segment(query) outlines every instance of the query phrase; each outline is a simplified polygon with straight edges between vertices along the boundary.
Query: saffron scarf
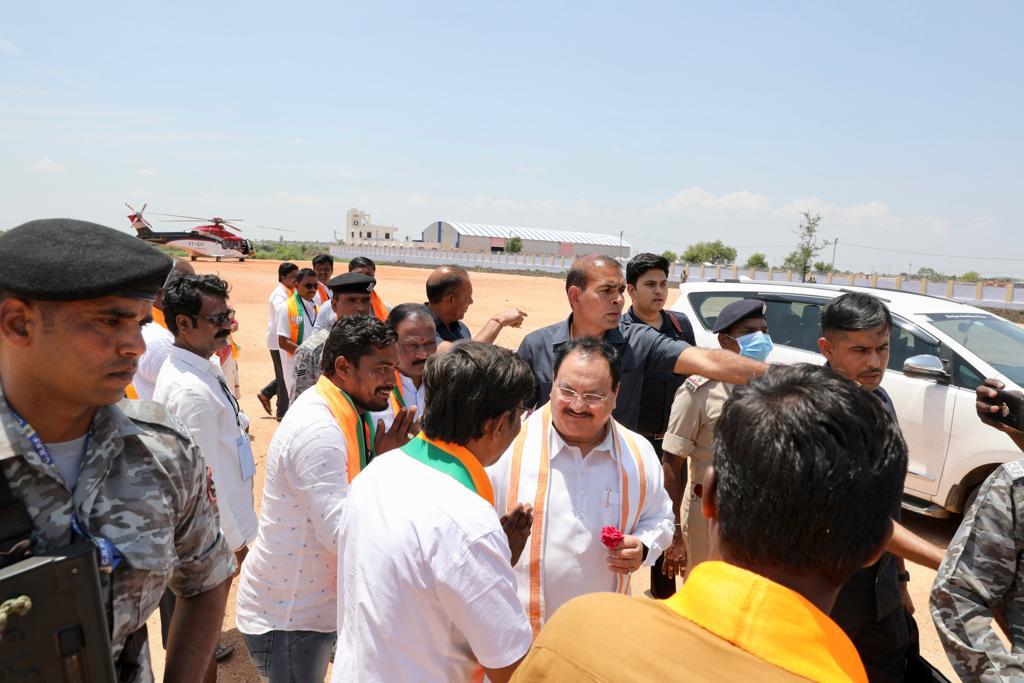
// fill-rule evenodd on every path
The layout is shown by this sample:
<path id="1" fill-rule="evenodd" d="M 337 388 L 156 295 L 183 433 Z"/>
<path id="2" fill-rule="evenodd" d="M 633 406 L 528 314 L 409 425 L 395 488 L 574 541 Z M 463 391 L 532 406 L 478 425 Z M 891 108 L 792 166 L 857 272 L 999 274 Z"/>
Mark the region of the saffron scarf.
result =
<path id="1" fill-rule="evenodd" d="M 347 475 L 349 484 L 375 455 L 374 448 L 375 433 L 372 418 L 368 412 L 358 413 L 350 397 L 325 376 L 321 375 L 315 386 L 317 393 L 326 401 L 330 412 L 337 422 L 345 438 L 347 457 Z"/>
<path id="2" fill-rule="evenodd" d="M 287 312 L 289 323 L 289 334 L 291 341 L 297 345 L 301 345 L 306 336 L 305 324 L 306 310 L 297 291 L 288 299 L 287 306 Z M 318 307 L 312 303 L 314 312 L 313 315 L 313 323 L 318 313 Z"/>
<path id="3" fill-rule="evenodd" d="M 520 585 L 526 582 L 529 587 L 528 614 L 535 636 L 546 619 L 543 582 L 544 570 L 544 544 L 546 532 L 546 512 L 550 487 L 550 446 L 552 423 L 550 402 L 535 412 L 525 421 L 512 449 L 506 500 L 507 514 L 520 502 L 531 502 L 533 506 L 533 524 L 529 541 L 515 570 Z M 620 467 L 620 511 L 619 530 L 624 534 L 633 533 L 639 521 L 648 495 L 648 481 L 641 453 L 635 442 L 633 434 L 611 419 L 608 427 L 614 430 L 612 456 Z M 630 575 L 614 574 L 614 584 L 611 588 L 619 593 L 628 594 L 630 589 Z"/>

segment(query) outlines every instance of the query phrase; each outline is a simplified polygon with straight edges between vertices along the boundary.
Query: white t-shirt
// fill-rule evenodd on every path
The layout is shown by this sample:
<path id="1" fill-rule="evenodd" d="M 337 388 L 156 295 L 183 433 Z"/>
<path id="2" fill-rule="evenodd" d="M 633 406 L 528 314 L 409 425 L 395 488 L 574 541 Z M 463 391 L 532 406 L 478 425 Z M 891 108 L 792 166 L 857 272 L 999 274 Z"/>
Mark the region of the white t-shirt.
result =
<path id="1" fill-rule="evenodd" d="M 257 538 L 243 563 L 237 593 L 236 622 L 240 633 L 261 634 L 273 630 L 335 632 L 337 616 L 336 595 L 337 544 L 341 514 L 348 490 L 346 441 L 325 400 L 314 390 L 304 392 L 290 405 L 270 444 L 265 463 L 265 479 Z"/>
<path id="2" fill-rule="evenodd" d="M 532 639 L 530 624 L 517 595 L 507 539 L 492 505 L 457 481 L 397 450 L 378 456 L 353 482 L 344 508 L 339 542 L 338 589 L 338 643 L 331 683 L 409 681 L 414 683 L 465 681 L 473 671 L 470 653 L 486 668 L 501 668 L 517 662 L 529 649 Z"/>
<path id="3" fill-rule="evenodd" d="M 603 441 L 584 457 L 579 448 L 567 444 L 553 427 L 549 431 L 550 474 L 548 498 L 545 508 L 544 559 L 544 592 L 546 619 L 550 618 L 562 604 L 585 593 L 615 591 L 616 576 L 606 565 L 607 550 L 600 540 L 602 526 L 620 526 L 620 504 L 621 472 L 613 453 L 613 435 L 610 429 Z M 634 440 L 640 453 L 652 495 L 647 496 L 633 535 L 639 538 L 649 550 L 645 564 L 651 567 L 671 541 L 674 528 L 674 515 L 663 482 L 663 470 L 654 450 L 647 440 L 637 435 Z M 494 487 L 497 510 L 506 510 L 509 474 L 513 445 L 496 464 L 486 469 Z M 528 606 L 530 590 L 527 571 L 519 576 L 519 594 L 524 606 Z M 528 553 L 524 553 L 519 562 L 528 562 Z"/>
<path id="4" fill-rule="evenodd" d="M 54 464 L 67 486 L 69 491 L 74 491 L 79 475 L 80 467 L 87 445 L 88 434 L 76 439 L 65 442 L 46 443 L 44 445 L 52 459 Z"/>
<path id="5" fill-rule="evenodd" d="M 267 344 L 268 350 L 279 350 L 279 344 L 277 336 L 277 309 L 286 302 L 291 293 L 283 284 L 278 283 L 270 295 L 268 299 L 269 312 L 267 330 Z"/>
<path id="6" fill-rule="evenodd" d="M 166 328 L 154 321 L 143 326 L 142 331 L 143 338 L 146 345 L 146 350 L 140 358 L 132 383 L 140 400 L 152 400 L 156 382 L 160 370 L 169 353 L 174 341 L 174 337 Z"/>
<path id="7" fill-rule="evenodd" d="M 314 331 L 317 331 L 330 328 L 337 319 L 336 315 L 333 309 L 329 304 L 321 307 L 317 315 L 316 321 L 314 325 Z"/>
<path id="8" fill-rule="evenodd" d="M 154 393 L 154 400 L 163 404 L 187 426 L 212 473 L 216 490 L 221 527 L 230 549 L 234 550 L 255 540 L 258 524 L 254 509 L 252 474 L 244 477 L 242 459 L 239 449 L 239 437 L 249 440 L 244 430 L 250 422 L 243 412 L 235 413 L 234 405 L 218 381 L 223 377 L 217 359 L 202 358 L 187 350 L 173 346 L 160 372 Z"/>

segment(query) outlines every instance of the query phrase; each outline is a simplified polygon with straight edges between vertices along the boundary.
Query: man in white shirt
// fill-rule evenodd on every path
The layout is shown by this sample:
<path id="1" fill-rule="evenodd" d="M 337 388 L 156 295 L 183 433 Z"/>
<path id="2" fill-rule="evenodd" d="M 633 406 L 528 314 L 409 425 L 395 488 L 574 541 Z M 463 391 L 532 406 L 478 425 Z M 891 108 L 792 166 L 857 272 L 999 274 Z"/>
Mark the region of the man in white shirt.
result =
<path id="1" fill-rule="evenodd" d="M 183 275 L 196 275 L 189 261 L 177 257 L 163 287 L 159 290 L 153 303 L 152 314 L 153 320 L 141 327 L 146 350 L 140 358 L 130 386 L 126 391 L 127 397 L 145 400 L 152 400 L 157 377 L 173 343 L 173 336 L 168 330 L 163 316 L 162 303 L 164 289 L 174 279 Z"/>
<path id="2" fill-rule="evenodd" d="M 672 541 L 674 516 L 663 482 L 663 469 L 649 441 L 620 425 L 612 417 L 622 369 L 620 356 L 612 345 L 591 336 L 566 342 L 556 353 L 550 402 L 527 419 L 515 443 L 489 471 L 495 494 L 496 509 L 501 513 L 521 502 L 531 503 L 535 512 L 529 547 L 516 566 L 519 595 L 536 635 L 543 623 L 564 603 L 584 593 L 612 591 L 629 593 L 629 575 L 642 565 L 651 566 Z"/>
<path id="3" fill-rule="evenodd" d="M 391 394 L 388 407 L 383 411 L 374 414 L 374 418 L 381 421 L 384 428 L 390 428 L 396 417 L 403 408 L 413 409 L 417 417 L 422 414 L 425 394 L 425 386 L 422 379 L 426 361 L 437 352 L 436 330 L 433 317 L 429 309 L 421 304 L 406 303 L 398 305 L 390 311 L 387 322 L 397 335 L 398 363 L 396 374 L 396 387 Z"/>
<path id="4" fill-rule="evenodd" d="M 178 278 L 166 288 L 163 303 L 166 322 L 176 340 L 160 372 L 154 394 L 154 400 L 163 404 L 187 426 L 211 470 L 216 488 L 222 530 L 230 548 L 234 550 L 240 564 L 257 531 L 257 520 L 253 507 L 253 478 L 255 466 L 247 430 L 249 420 L 225 383 L 218 364 L 210 356 L 226 344 L 234 314 L 227 304 L 228 283 L 214 275 Z"/>
<path id="5" fill-rule="evenodd" d="M 275 434 L 268 450 L 258 537 L 243 566 L 237 596 L 236 621 L 262 680 L 274 683 L 296 681 L 323 681 L 335 640 L 336 622 L 336 574 L 339 522 L 351 481 L 379 447 L 389 449 L 404 441 L 388 441 L 384 434 L 373 434 L 369 412 L 386 404 L 397 359 L 394 332 L 381 322 L 365 316 L 345 317 L 332 329 L 323 353 L 329 369 L 314 388 L 297 397 Z"/>
<path id="6" fill-rule="evenodd" d="M 338 640 L 332 682 L 431 682 L 468 681 L 482 670 L 495 683 L 507 682 L 532 641 L 529 624 L 517 597 L 509 541 L 493 505 L 493 492 L 483 467 L 494 462 L 518 434 L 525 403 L 533 394 L 532 370 L 507 350 L 477 342 L 463 342 L 429 360 L 424 375 L 427 402 L 422 418 L 422 433 L 400 449 L 380 455 L 352 484 L 342 515 L 338 565 Z M 528 528 L 529 512 L 520 509 L 513 515 L 528 522 L 521 528 Z M 517 536 L 519 552 L 526 536 Z"/>
<path id="7" fill-rule="evenodd" d="M 288 394 L 284 378 L 280 350 L 277 335 L 277 309 L 285 303 L 295 287 L 295 276 L 299 267 L 292 263 L 286 262 L 280 264 L 278 268 L 278 283 L 268 298 L 269 311 L 267 329 L 267 347 L 270 353 L 274 368 L 275 378 L 258 393 L 257 397 L 266 412 L 271 415 L 271 398 L 276 395 L 277 399 L 276 416 L 279 421 L 284 416 L 288 405 Z"/>
<path id="8" fill-rule="evenodd" d="M 277 308 L 277 334 L 281 355 L 282 371 L 289 396 L 293 394 L 294 378 L 294 355 L 299 346 L 313 334 L 315 322 L 318 316 L 319 308 L 314 301 L 319 285 L 314 271 L 310 269 L 300 269 L 296 275 L 296 288 L 294 293 Z"/>

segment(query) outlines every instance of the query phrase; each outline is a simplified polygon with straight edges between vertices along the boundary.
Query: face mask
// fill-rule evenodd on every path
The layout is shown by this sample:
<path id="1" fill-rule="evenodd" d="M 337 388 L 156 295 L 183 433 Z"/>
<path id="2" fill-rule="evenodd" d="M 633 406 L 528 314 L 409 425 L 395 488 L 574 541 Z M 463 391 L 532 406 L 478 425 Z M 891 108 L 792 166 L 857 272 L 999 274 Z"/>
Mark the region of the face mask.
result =
<path id="1" fill-rule="evenodd" d="M 770 336 L 762 332 L 758 331 L 738 338 L 734 338 L 740 346 L 740 355 L 764 362 L 773 348 L 773 343 Z"/>

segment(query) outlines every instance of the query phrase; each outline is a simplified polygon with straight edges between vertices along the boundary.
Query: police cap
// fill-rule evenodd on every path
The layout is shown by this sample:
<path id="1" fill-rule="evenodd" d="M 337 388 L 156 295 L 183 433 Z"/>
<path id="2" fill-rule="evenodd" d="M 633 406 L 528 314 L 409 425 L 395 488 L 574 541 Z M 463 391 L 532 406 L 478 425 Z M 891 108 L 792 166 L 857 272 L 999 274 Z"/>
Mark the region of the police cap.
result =
<path id="1" fill-rule="evenodd" d="M 376 281 L 374 278 L 359 272 L 349 272 L 332 278 L 327 284 L 328 288 L 332 291 L 332 294 L 349 293 L 369 293 L 373 291 Z"/>
<path id="2" fill-rule="evenodd" d="M 162 286 L 172 266 L 172 259 L 141 239 L 95 223 L 71 219 L 41 219 L 22 224 L 0 235 L 0 290 L 29 299 L 52 301 L 73 301 L 113 296 L 152 300 Z"/>
<path id="3" fill-rule="evenodd" d="M 729 304 L 723 308 L 716 320 L 712 330 L 715 333 L 723 332 L 739 322 L 751 318 L 764 318 L 768 307 L 765 302 L 759 299 L 743 299 Z"/>

